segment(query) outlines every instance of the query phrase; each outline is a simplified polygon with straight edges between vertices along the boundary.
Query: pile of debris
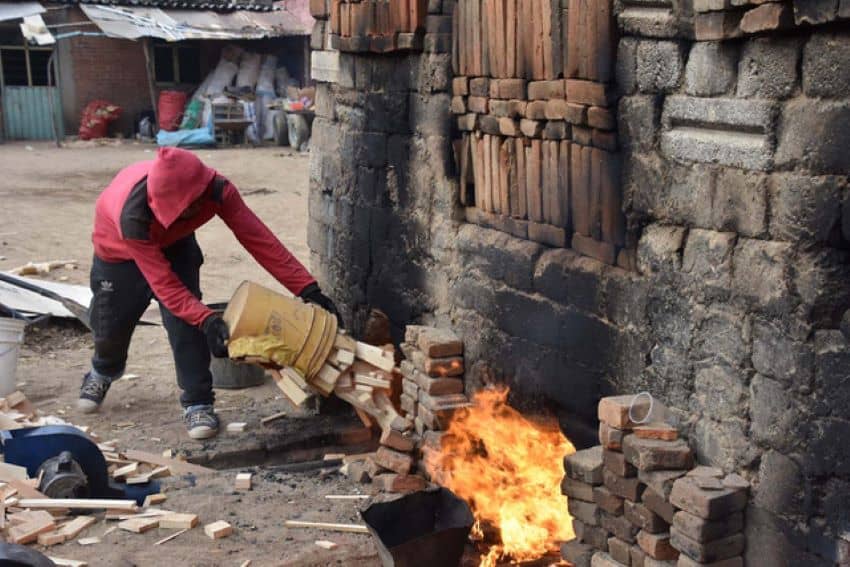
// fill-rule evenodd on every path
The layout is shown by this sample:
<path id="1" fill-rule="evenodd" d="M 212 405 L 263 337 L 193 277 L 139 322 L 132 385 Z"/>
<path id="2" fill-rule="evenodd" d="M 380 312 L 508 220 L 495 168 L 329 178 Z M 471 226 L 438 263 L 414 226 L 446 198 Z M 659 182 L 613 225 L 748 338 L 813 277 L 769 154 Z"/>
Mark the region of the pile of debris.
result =
<path id="1" fill-rule="evenodd" d="M 694 465 L 693 455 L 686 441 L 679 438 L 677 429 L 666 423 L 635 423 L 651 413 L 652 399 L 645 396 L 626 395 L 601 399 L 598 408 L 600 445 L 572 454 L 564 459 L 565 475 L 561 490 L 567 497 L 577 539 L 562 546 L 562 557 L 579 567 L 622 567 L 694 567 L 721 563 L 726 567 L 743 566 L 742 553 L 744 549 L 743 520 L 749 484 L 737 474 L 726 475 L 719 469 Z"/>
<path id="2" fill-rule="evenodd" d="M 174 530 L 153 545 L 161 545 L 200 525 L 197 514 L 177 512 L 156 507 L 167 500 L 166 495 L 159 493 L 147 494 L 141 507 L 132 499 L 74 498 L 50 498 L 40 490 L 43 471 L 35 478 L 29 476 L 27 467 L 0 461 L 0 527 L 5 541 L 18 544 L 37 544 L 46 548 L 74 540 L 81 545 L 92 545 L 102 542 L 110 534 L 119 530 L 135 533 L 143 533 L 156 528 Z M 0 399 L 0 429 L 11 430 L 47 425 L 65 425 L 75 427 L 97 445 L 107 463 L 109 476 L 115 481 L 131 485 L 148 484 L 154 479 L 175 475 L 213 473 L 210 469 L 172 458 L 170 449 L 159 455 L 133 449 L 119 450 L 116 441 L 99 442 L 98 436 L 87 427 L 74 426 L 55 416 L 41 416 L 23 393 L 17 391 Z M 204 526 L 205 534 L 214 539 L 225 537 L 233 531 L 227 522 L 217 521 Z M 81 567 L 87 563 L 81 561 L 51 557 L 55 564 Z M 114 526 L 95 533 L 97 526 L 116 521 Z"/>

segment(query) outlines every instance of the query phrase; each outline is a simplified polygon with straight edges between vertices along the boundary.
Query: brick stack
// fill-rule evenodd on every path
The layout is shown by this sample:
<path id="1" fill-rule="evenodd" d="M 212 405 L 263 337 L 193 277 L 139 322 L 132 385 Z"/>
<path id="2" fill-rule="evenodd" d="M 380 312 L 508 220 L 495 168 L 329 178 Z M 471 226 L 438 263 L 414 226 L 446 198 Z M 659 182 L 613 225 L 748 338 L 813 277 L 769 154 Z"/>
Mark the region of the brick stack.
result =
<path id="1" fill-rule="evenodd" d="M 464 372 L 463 343 L 451 330 L 412 325 L 406 328 L 405 341 L 400 347 L 406 358 L 401 362 L 402 382 L 401 409 L 408 418 L 413 419 L 417 434 L 421 436 L 427 431 L 441 431 L 447 428 L 449 420 L 456 409 L 469 405 L 469 401 L 464 392 L 463 376 Z"/>
<path id="2" fill-rule="evenodd" d="M 738 38 L 747 34 L 783 31 L 803 24 L 816 25 L 830 23 L 850 16 L 850 12 L 844 2 L 808 0 L 737 0 L 731 4 L 709 0 L 694 0 L 694 9 L 696 13 L 694 19 L 695 38 L 700 41 L 708 41 Z"/>
<path id="3" fill-rule="evenodd" d="M 366 52 L 381 53 L 401 50 L 422 49 L 425 25 L 442 27 L 441 33 L 447 34 L 446 43 L 450 43 L 451 25 L 451 15 L 436 15 L 441 21 L 429 22 L 428 11 L 429 4 L 426 0 L 310 0 L 311 13 L 318 23 L 314 24 L 312 49 L 333 49 L 345 52 Z"/>
<path id="4" fill-rule="evenodd" d="M 565 457 L 565 476 L 562 486 L 574 523 L 576 539 L 562 546 L 562 557 L 578 566 L 611 567 L 694 567 L 700 565 L 738 567 L 744 565 L 740 555 L 744 549 L 743 510 L 747 502 L 747 482 L 737 475 L 723 476 L 722 470 L 705 467 L 694 467 L 693 455 L 686 442 L 678 437 L 677 429 L 663 423 L 637 425 L 630 420 L 629 411 L 635 396 L 620 396 L 601 399 L 598 409 L 600 445 Z M 632 409 L 633 416 L 643 417 L 649 409 L 649 401 L 638 399 Z"/>
<path id="5" fill-rule="evenodd" d="M 634 268 L 634 244 L 627 238 L 621 198 L 615 98 L 612 87 L 616 33 L 611 0 L 570 1 L 568 10 L 561 8 L 561 0 L 460 0 L 457 7 L 455 27 L 453 97 L 450 105 L 463 136 L 454 144 L 460 168 L 461 202 L 467 206 L 467 220 L 555 247 L 571 247 L 583 255 L 628 268 Z"/>

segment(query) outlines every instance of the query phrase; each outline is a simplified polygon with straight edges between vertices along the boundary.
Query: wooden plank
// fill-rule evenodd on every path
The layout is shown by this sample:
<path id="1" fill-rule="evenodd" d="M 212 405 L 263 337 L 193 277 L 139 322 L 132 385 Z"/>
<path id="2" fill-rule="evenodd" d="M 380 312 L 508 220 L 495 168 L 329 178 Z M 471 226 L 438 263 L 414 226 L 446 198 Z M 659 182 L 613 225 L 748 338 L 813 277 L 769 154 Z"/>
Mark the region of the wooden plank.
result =
<path id="1" fill-rule="evenodd" d="M 334 348 L 354 352 L 356 348 L 356 340 L 351 336 L 340 331 L 338 332 L 334 341 Z"/>
<path id="2" fill-rule="evenodd" d="M 354 380 L 357 385 L 363 385 L 374 388 L 387 389 L 387 390 L 391 389 L 392 384 L 391 380 L 383 377 L 360 373 L 355 373 Z"/>
<path id="3" fill-rule="evenodd" d="M 323 530 L 368 534 L 369 533 L 368 529 L 365 525 L 355 524 L 330 523 L 322 522 L 317 522 L 290 520 L 285 520 L 285 527 L 296 528 L 311 528 Z"/>
<path id="4" fill-rule="evenodd" d="M 168 466 L 173 475 L 190 473 L 199 475 L 206 474 L 211 474 L 215 472 L 214 470 L 198 465 L 179 460 L 166 457 L 134 449 L 129 449 L 124 451 L 125 457 L 131 460 L 138 461 L 159 466 Z"/>
<path id="5" fill-rule="evenodd" d="M 477 133 L 469 133 L 472 158 L 472 172 L 474 180 L 474 206 L 481 210 L 482 204 L 483 195 L 481 190 L 483 186 L 481 158 L 480 146 L 481 142 Z"/>
<path id="6" fill-rule="evenodd" d="M 560 141 L 559 156 L 559 180 L 558 203 L 559 212 L 562 224 L 556 225 L 566 230 L 567 235 L 570 235 L 572 231 L 569 207 L 570 199 L 570 175 L 571 153 L 572 144 L 566 140 Z"/>
<path id="7" fill-rule="evenodd" d="M 547 0 L 533 0 L 533 14 L 532 12 L 533 24 L 534 54 L 534 79 L 539 80 L 545 79 L 544 33 L 544 16 L 543 5 Z"/>
<path id="8" fill-rule="evenodd" d="M 274 369 L 269 370 L 277 386 L 281 391 L 294 405 L 299 406 L 311 397 L 309 393 L 300 388 L 288 373 L 282 373 Z"/>
<path id="9" fill-rule="evenodd" d="M 232 526 L 228 523 L 224 521 L 218 521 L 211 523 L 204 526 L 204 531 L 207 536 L 212 539 L 221 539 L 232 534 L 233 530 Z"/>
<path id="10" fill-rule="evenodd" d="M 463 206 L 473 206 L 474 194 L 469 191 L 470 184 L 474 185 L 472 161 L 472 150 L 471 139 L 473 135 L 469 133 L 464 133 L 461 138 L 460 143 L 460 174 L 459 179 L 460 201 Z"/>
<path id="11" fill-rule="evenodd" d="M 527 197 L 528 219 L 534 222 L 542 222 L 542 218 L 541 171 L 542 149 L 541 141 L 536 139 L 531 141 L 531 145 L 526 151 L 527 191 Z"/>
<path id="12" fill-rule="evenodd" d="M 159 516 L 158 520 L 160 528 L 169 529 L 190 529 L 195 527 L 198 523 L 199 519 L 197 514 L 187 513 L 178 513 L 172 512 Z"/>
<path id="13" fill-rule="evenodd" d="M 25 481 L 29 478 L 25 467 L 20 466 L 10 463 L 0 462 L 0 481 L 6 482 L 15 480 L 20 481 Z"/>
<path id="14" fill-rule="evenodd" d="M 546 223 L 550 223 L 550 199 L 549 195 L 551 191 L 549 171 L 549 157 L 550 141 L 543 141 L 541 145 L 540 182 L 541 180 L 541 212 L 542 222 Z"/>
<path id="15" fill-rule="evenodd" d="M 601 210 L 602 236 L 605 241 L 618 246 L 623 246 L 625 242 L 625 220 L 622 208 L 622 198 L 620 182 L 620 169 L 618 155 L 600 150 L 602 159 L 600 184 L 601 198 Z"/>
<path id="16" fill-rule="evenodd" d="M 46 510 L 55 509 L 86 509 L 95 510 L 104 509 L 128 511 L 135 511 L 139 508 L 134 500 L 102 499 L 63 499 L 41 498 L 27 498 L 19 500 L 18 506 L 22 508 L 42 509 Z"/>
<path id="17" fill-rule="evenodd" d="M 161 518 L 155 517 L 150 518 L 135 518 L 122 521 L 118 523 L 117 528 L 135 533 L 143 533 L 156 528 L 159 524 Z"/>
<path id="18" fill-rule="evenodd" d="M 97 518 L 92 516 L 77 516 L 75 519 L 61 527 L 58 531 L 67 539 L 74 539 L 83 531 L 97 522 Z"/>
<path id="19" fill-rule="evenodd" d="M 527 78 L 527 62 L 529 58 L 526 53 L 527 36 L 528 0 L 514 0 L 516 7 L 515 21 L 516 29 L 515 36 L 516 62 L 515 77 L 520 78 Z"/>
<path id="20" fill-rule="evenodd" d="M 571 150 L 571 183 L 570 208 L 574 232 L 587 236 L 590 234 L 590 219 L 588 209 L 589 204 L 590 164 L 588 159 L 586 168 L 584 158 L 589 156 L 589 149 L 573 144 Z M 587 155 L 583 150 L 588 150 Z"/>
<path id="21" fill-rule="evenodd" d="M 517 218 L 524 219 L 527 217 L 527 183 L 525 142 L 523 138 L 517 138 L 515 141 L 515 156 L 517 167 Z"/>
<path id="22" fill-rule="evenodd" d="M 452 9 L 452 68 L 454 76 L 466 76 L 466 69 L 462 64 L 460 44 L 461 38 L 459 31 L 461 28 L 460 16 L 461 10 L 459 3 L 455 3 Z"/>
<path id="23" fill-rule="evenodd" d="M 371 345 L 358 341 L 356 344 L 355 354 L 357 358 L 388 372 L 392 371 L 395 366 L 395 362 L 393 354 L 383 348 Z"/>

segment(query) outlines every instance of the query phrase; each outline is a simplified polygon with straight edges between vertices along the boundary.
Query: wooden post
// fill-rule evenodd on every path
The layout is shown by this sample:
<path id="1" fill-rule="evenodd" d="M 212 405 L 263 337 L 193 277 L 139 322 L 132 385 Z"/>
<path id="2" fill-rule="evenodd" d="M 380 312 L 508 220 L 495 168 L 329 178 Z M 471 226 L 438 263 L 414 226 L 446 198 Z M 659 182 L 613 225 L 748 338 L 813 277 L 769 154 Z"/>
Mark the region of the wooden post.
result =
<path id="1" fill-rule="evenodd" d="M 155 84 L 155 78 L 151 54 L 150 38 L 146 37 L 143 40 L 143 47 L 146 65 L 146 71 L 149 91 L 155 119 L 155 124 L 157 128 L 159 127 L 158 114 Z"/>

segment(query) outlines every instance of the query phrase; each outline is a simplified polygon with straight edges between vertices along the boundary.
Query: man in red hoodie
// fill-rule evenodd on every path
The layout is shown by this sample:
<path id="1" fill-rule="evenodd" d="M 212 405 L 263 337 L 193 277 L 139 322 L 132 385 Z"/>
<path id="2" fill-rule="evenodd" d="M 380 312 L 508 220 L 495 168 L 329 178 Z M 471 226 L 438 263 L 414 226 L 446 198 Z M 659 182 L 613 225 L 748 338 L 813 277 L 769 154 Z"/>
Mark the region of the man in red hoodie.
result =
<path id="1" fill-rule="evenodd" d="M 121 377 L 125 369 L 129 344 L 135 327 L 153 297 L 157 299 L 173 353 L 186 426 L 191 437 L 198 440 L 217 434 L 219 423 L 213 409 L 214 397 L 210 369 L 210 352 L 217 357 L 227 357 L 228 327 L 222 318 L 201 302 L 199 271 L 204 259 L 195 237 L 195 230 L 217 215 L 225 222 L 240 242 L 266 270 L 291 292 L 338 315 L 333 302 L 322 293 L 315 279 L 246 205 L 233 184 L 203 163 L 190 151 L 172 148 L 160 149 L 155 160 L 136 163 L 121 170 L 97 200 L 93 236 L 95 253 L 91 273 L 92 301 L 90 311 L 95 347 L 91 370 L 84 377 L 78 404 L 79 409 L 87 413 L 98 409 L 113 381 Z"/>

